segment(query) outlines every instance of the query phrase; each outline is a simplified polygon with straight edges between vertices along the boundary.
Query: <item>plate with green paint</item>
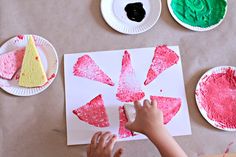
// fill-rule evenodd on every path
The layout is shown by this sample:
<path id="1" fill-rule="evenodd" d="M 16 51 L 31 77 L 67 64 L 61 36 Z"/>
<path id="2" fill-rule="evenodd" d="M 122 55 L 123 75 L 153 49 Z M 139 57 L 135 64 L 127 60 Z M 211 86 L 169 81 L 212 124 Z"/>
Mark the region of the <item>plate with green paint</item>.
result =
<path id="1" fill-rule="evenodd" d="M 169 10 L 174 19 L 181 25 L 191 30 L 198 31 L 207 31 L 213 29 L 219 25 L 220 25 L 224 18 L 226 14 L 227 10 L 227 0 L 167 0 Z"/>

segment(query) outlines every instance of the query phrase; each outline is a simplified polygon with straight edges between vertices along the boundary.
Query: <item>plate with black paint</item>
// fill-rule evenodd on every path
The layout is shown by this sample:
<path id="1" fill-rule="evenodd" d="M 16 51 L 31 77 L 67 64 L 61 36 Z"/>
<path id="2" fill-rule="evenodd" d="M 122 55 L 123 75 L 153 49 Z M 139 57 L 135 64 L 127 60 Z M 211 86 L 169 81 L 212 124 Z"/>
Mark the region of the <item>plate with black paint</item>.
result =
<path id="1" fill-rule="evenodd" d="M 101 0 L 101 10 L 103 17 L 107 23 L 109 25 L 114 29 L 119 32 L 126 34 L 137 34 L 142 33 L 152 28 L 158 20 L 160 16 L 161 12 L 161 0 L 123 0 L 125 1 L 117 0 Z"/>

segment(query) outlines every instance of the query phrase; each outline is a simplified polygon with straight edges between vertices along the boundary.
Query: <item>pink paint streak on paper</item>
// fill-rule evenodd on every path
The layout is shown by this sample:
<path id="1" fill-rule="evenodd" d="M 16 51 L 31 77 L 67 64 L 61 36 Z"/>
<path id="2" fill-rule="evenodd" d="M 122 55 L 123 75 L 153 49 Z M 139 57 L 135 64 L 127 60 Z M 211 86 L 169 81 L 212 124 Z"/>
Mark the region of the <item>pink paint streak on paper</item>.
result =
<path id="1" fill-rule="evenodd" d="M 104 104 L 102 97 L 102 95 L 99 95 L 93 99 L 85 105 L 80 107 L 77 109 L 73 110 L 73 113 L 78 116 L 79 119 L 87 123 L 96 127 L 106 127 L 110 126 L 109 120 L 108 117 Z"/>
<path id="2" fill-rule="evenodd" d="M 154 56 L 152 60 L 152 63 L 147 74 L 147 77 L 144 83 L 144 85 L 148 85 L 150 83 L 155 79 L 156 79 L 158 75 L 159 75 L 164 71 L 178 62 L 179 58 L 179 57 L 175 52 L 170 49 L 165 45 L 164 46 L 160 46 L 156 47 L 154 54 Z"/>
<path id="3" fill-rule="evenodd" d="M 92 80 L 102 82 L 102 83 L 110 85 L 110 86 L 114 86 L 114 84 L 110 77 L 105 74 L 99 67 L 91 57 L 87 55 L 83 55 L 85 56 L 79 57 L 77 61 L 73 68 L 73 72 L 75 76 L 82 77 Z"/>
<path id="4" fill-rule="evenodd" d="M 221 73 L 213 74 L 203 79 L 203 80 L 200 84 L 200 89 L 196 91 L 196 95 L 201 105 L 206 112 L 209 119 L 210 119 L 218 123 L 220 128 L 224 129 L 225 128 L 236 128 L 236 72 L 230 68 L 227 69 L 223 69 L 225 70 Z"/>
<path id="5" fill-rule="evenodd" d="M 22 64 L 23 59 L 25 50 L 23 47 L 22 49 L 14 50 L 10 52 L 0 55 L 0 77 L 4 78 L 9 80 L 13 78 L 14 74 L 18 71 Z"/>
<path id="6" fill-rule="evenodd" d="M 179 110 L 181 106 L 181 99 L 179 98 L 164 97 L 160 96 L 150 96 L 151 100 L 157 100 L 158 106 L 159 109 L 162 110 L 164 119 L 164 124 L 166 124 L 171 121 L 174 116 L 176 115 Z"/>
<path id="7" fill-rule="evenodd" d="M 119 109 L 120 124 L 119 129 L 119 138 L 126 138 L 132 136 L 133 136 L 132 132 L 125 128 L 125 124 L 129 121 L 128 120 L 125 113 L 124 106 L 120 106 Z"/>
<path id="8" fill-rule="evenodd" d="M 119 82 L 118 90 L 116 95 L 117 99 L 121 101 L 122 102 L 134 102 L 134 101 L 142 99 L 145 95 L 145 93 L 141 90 L 141 86 L 138 81 L 136 77 L 135 72 L 131 64 L 130 53 L 129 55 L 128 51 L 125 51 L 124 54 L 122 61 L 122 67 Z"/>

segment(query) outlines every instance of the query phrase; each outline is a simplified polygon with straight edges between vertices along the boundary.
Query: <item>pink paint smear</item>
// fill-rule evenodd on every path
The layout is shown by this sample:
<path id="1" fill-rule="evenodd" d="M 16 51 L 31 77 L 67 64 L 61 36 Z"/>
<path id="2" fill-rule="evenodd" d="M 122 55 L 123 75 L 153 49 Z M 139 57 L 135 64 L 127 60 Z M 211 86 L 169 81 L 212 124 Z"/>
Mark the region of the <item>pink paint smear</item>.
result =
<path id="1" fill-rule="evenodd" d="M 234 143 L 235 142 L 230 142 L 232 143 L 229 143 L 223 155 L 223 157 L 227 157 L 228 152 L 229 154 L 230 148 Z"/>
<path id="2" fill-rule="evenodd" d="M 53 73 L 48 79 L 48 81 L 56 77 L 55 73 Z"/>
<path id="3" fill-rule="evenodd" d="M 127 129 L 126 130 L 125 125 L 128 121 L 127 117 L 126 116 L 124 106 L 120 106 L 119 109 L 120 124 L 119 129 L 119 138 L 126 138 L 134 135 L 133 134 L 133 133 Z"/>
<path id="4" fill-rule="evenodd" d="M 17 38 L 20 38 L 18 39 L 23 40 L 24 36 L 25 35 L 18 35 Z"/>
<path id="5" fill-rule="evenodd" d="M 96 127 L 101 127 L 101 128 L 110 126 L 109 120 L 108 117 L 104 104 L 102 97 L 102 95 L 99 95 L 93 99 L 85 105 L 78 108 L 74 110 L 73 111 L 74 114 L 81 120 L 87 123 Z"/>
<path id="6" fill-rule="evenodd" d="M 147 77 L 144 83 L 144 85 L 148 85 L 150 83 L 155 79 L 156 79 L 158 75 L 159 75 L 164 71 L 178 62 L 179 58 L 179 57 L 175 52 L 170 49 L 165 45 L 164 46 L 160 46 L 156 47 L 154 54 L 154 56 L 152 60 L 152 63 L 149 70 L 147 74 Z"/>
<path id="7" fill-rule="evenodd" d="M 196 91 L 196 94 L 199 101 L 202 106 L 207 113 L 208 118 L 218 123 L 220 128 L 224 129 L 225 128 L 236 128 L 236 74 L 234 69 L 228 68 L 229 69 L 224 69 L 224 72 L 215 74 L 213 74 L 205 78 L 200 84 L 200 90 Z"/>
<path id="8" fill-rule="evenodd" d="M 145 95 L 145 94 L 141 89 L 140 83 L 138 81 L 136 77 L 135 72 L 131 64 L 130 53 L 129 55 L 128 51 L 125 51 L 124 54 L 122 61 L 122 67 L 119 82 L 118 88 L 116 96 L 119 101 L 124 102 L 133 102 L 137 100 L 141 100 Z"/>
<path id="9" fill-rule="evenodd" d="M 79 57 L 77 61 L 73 68 L 73 72 L 75 76 L 82 77 L 92 80 L 101 82 L 102 83 L 112 86 L 114 86 L 114 84 L 110 77 L 105 74 L 99 67 L 91 57 L 87 55 L 83 55 L 85 56 Z"/>
<path id="10" fill-rule="evenodd" d="M 9 80 L 13 78 L 14 74 L 19 70 L 22 64 L 23 59 L 25 50 L 25 48 L 21 48 L 23 49 L 20 49 L 8 52 L 1 55 L 0 56 L 0 77 L 4 78 Z"/>
<path id="11" fill-rule="evenodd" d="M 164 120 L 164 124 L 165 124 L 169 123 L 172 119 L 177 113 L 180 109 L 181 105 L 181 99 L 179 98 L 164 97 L 158 96 L 151 96 L 150 99 L 153 100 L 157 100 L 158 106 L 158 107 L 163 113 Z"/>

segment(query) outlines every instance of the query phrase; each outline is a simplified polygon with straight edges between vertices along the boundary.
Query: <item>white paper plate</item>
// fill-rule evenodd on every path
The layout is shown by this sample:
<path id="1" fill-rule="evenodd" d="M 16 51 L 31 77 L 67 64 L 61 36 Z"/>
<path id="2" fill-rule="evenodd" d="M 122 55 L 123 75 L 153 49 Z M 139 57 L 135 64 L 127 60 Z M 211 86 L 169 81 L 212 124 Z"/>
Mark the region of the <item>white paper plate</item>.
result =
<path id="1" fill-rule="evenodd" d="M 119 32 L 126 34 L 137 34 L 142 33 L 148 30 L 153 27 L 159 18 L 161 13 L 161 0 L 111 0 L 101 0 L 101 10 L 103 17 L 107 23 L 109 25 L 114 29 L 118 31 Z M 134 3 L 135 2 L 141 2 L 146 12 L 145 18 L 140 22 L 137 22 L 129 20 L 124 9 L 126 5 L 130 3 Z"/>
<path id="2" fill-rule="evenodd" d="M 43 64 L 48 80 L 46 84 L 41 87 L 33 88 L 26 88 L 18 86 L 18 79 L 20 72 L 20 70 L 15 74 L 12 80 L 5 80 L 0 78 L 0 85 L 3 90 L 13 95 L 20 96 L 30 96 L 35 95 L 43 91 L 48 88 L 55 78 L 57 74 L 58 68 L 58 58 L 57 53 L 54 47 L 45 39 L 39 36 L 33 35 L 34 40 Z M 21 35 L 13 38 L 9 40 L 2 45 L 0 49 L 0 54 L 1 54 L 17 49 L 27 46 L 29 35 Z"/>
<path id="3" fill-rule="evenodd" d="M 228 66 L 218 66 L 220 67 L 216 67 L 207 71 L 200 79 L 197 84 L 196 88 L 195 97 L 198 108 L 203 117 L 213 126 L 216 128 L 221 129 L 219 130 L 232 131 L 236 131 L 236 128 L 224 128 L 220 127 L 221 125 L 216 121 L 214 121 L 208 118 L 206 110 L 203 108 L 197 94 L 197 91 L 199 91 L 201 87 L 200 84 L 206 80 L 213 74 L 215 74 L 225 72 L 225 69 L 232 68 L 230 69 L 236 70 L 236 67 Z"/>
<path id="4" fill-rule="evenodd" d="M 227 4 L 226 7 L 225 14 L 223 18 L 223 19 L 222 19 L 216 24 L 209 27 L 204 28 L 200 27 L 192 26 L 183 22 L 180 20 L 179 19 L 175 14 L 173 11 L 172 6 L 171 8 L 171 4 L 172 0 L 167 0 L 167 4 L 170 12 L 172 16 L 179 24 L 188 29 L 195 31 L 208 31 L 213 29 L 220 25 L 224 19 L 226 14 L 227 12 Z M 225 0 L 226 2 L 228 1 L 226 0 Z"/>

